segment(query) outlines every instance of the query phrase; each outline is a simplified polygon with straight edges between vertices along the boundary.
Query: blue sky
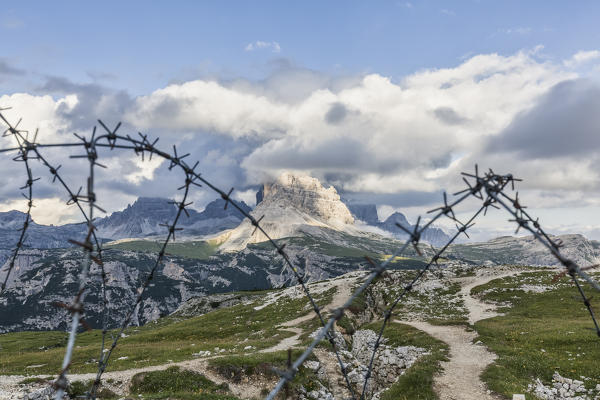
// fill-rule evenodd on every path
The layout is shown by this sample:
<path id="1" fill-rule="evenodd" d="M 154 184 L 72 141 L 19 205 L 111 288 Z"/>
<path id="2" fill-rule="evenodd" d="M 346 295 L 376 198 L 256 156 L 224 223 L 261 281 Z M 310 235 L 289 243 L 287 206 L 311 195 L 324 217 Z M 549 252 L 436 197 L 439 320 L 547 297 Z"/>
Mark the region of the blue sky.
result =
<path id="1" fill-rule="evenodd" d="M 511 54 L 521 49 L 543 44 L 548 58 L 564 58 L 581 49 L 592 48 L 600 41 L 597 18 L 600 13 L 600 3 L 592 1 L 567 2 L 563 1 L 407 1 L 227 2 L 180 1 L 176 2 L 118 1 L 94 2 L 65 1 L 55 2 L 8 2 L 0 19 L 3 57 L 8 58 L 18 67 L 44 75 L 67 76 L 74 81 L 83 82 L 91 80 L 90 74 L 104 80 L 106 84 L 128 90 L 133 94 L 147 93 L 174 80 L 207 76 L 261 78 L 269 74 L 274 59 L 283 58 L 300 66 L 324 72 L 348 74 L 375 72 L 395 79 L 423 68 L 439 68 L 452 66 L 465 57 L 485 53 Z M 250 52 L 243 49 L 254 41 L 277 42 L 281 49 L 277 54 L 270 48 Z"/>
<path id="2" fill-rule="evenodd" d="M 599 1 L 416 1 L 222 2 L 115 2 L 6 2 L 0 17 L 0 106 L 12 106 L 9 117 L 23 117 L 27 128 L 40 128 L 42 141 L 70 140 L 72 131 L 88 132 L 98 117 L 110 123 L 124 121 L 123 130 L 142 131 L 161 138 L 161 143 L 185 146 L 200 160 L 203 171 L 224 186 L 238 188 L 238 197 L 250 202 L 258 185 L 284 171 L 307 173 L 337 187 L 346 198 L 378 204 L 382 217 L 399 208 L 412 218 L 439 202 L 441 191 L 459 189 L 459 172 L 477 163 L 526 178 L 521 193 L 524 203 L 536 205 L 535 211 L 551 219 L 555 233 L 578 232 L 600 239 L 600 112 L 600 30 L 597 23 Z M 165 166 L 124 157 L 106 160 L 121 172 L 127 184 L 114 184 L 108 175 L 100 183 L 108 211 L 123 208 L 138 195 L 171 195 Z M 23 186 L 16 171 L 0 189 L 0 210 L 22 207 L 16 187 Z M 512 232 L 504 217 L 498 216 L 481 225 L 480 238 Z M 39 193 L 46 208 L 59 202 L 60 196 L 49 182 L 40 181 Z M 55 213 L 34 215 L 41 223 L 72 221 L 74 212 L 54 209 Z M 199 208 L 211 199 L 207 193 L 193 194 Z M 64 169 L 72 180 L 78 179 L 77 168 Z M 5 172 L 16 166 L 0 162 Z"/>

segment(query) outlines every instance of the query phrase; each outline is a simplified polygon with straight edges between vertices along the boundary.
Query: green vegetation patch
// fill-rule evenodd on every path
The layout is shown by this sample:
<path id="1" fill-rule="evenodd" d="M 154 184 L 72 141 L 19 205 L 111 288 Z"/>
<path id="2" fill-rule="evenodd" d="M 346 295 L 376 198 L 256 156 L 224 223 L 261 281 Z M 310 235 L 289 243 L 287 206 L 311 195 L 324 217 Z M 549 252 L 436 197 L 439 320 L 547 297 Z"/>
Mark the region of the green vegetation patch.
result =
<path id="1" fill-rule="evenodd" d="M 294 334 L 278 327 L 282 323 L 313 312 L 306 298 L 291 299 L 287 297 L 257 310 L 253 308 L 263 303 L 259 301 L 249 304 L 242 304 L 213 311 L 204 315 L 183 320 L 167 317 L 140 327 L 129 327 L 112 355 L 108 371 L 123 370 L 186 360 L 194 358 L 194 354 L 203 351 L 209 351 L 214 355 L 243 354 L 245 346 L 252 346 L 252 351 L 265 349 Z M 66 332 L 19 332 L 0 335 L 0 346 L 2 353 L 0 360 L 0 374 L 31 374 L 54 373 L 59 372 L 67 337 Z M 78 335 L 72 363 L 70 369 L 74 373 L 96 372 L 100 349 L 101 331 L 93 330 Z M 336 289 L 334 288 L 316 296 L 317 303 L 321 306 L 330 303 Z M 34 369 L 26 368 L 33 365 L 40 366 Z"/>
<path id="2" fill-rule="evenodd" d="M 364 256 L 367 256 L 374 260 L 378 260 L 382 261 L 387 258 L 384 254 L 390 254 L 404 243 L 394 239 L 379 237 L 358 237 L 342 232 L 325 229 L 322 232 L 328 232 L 331 236 L 330 240 L 325 240 L 321 237 L 317 236 L 312 236 L 308 233 L 302 236 L 296 237 L 291 237 L 276 240 L 277 245 L 285 244 L 289 247 L 296 247 L 310 250 L 320 254 L 347 260 L 354 264 L 351 269 L 357 269 L 358 265 L 368 266 Z M 416 253 L 413 248 L 409 248 L 404 252 L 405 257 L 397 257 L 388 264 L 388 269 L 413 269 L 422 268 L 426 263 L 423 258 Z M 272 244 L 268 242 L 262 242 L 249 245 L 248 249 L 272 249 Z"/>
<path id="3" fill-rule="evenodd" d="M 130 390 L 132 394 L 142 394 L 146 398 L 182 398 L 232 400 L 238 399 L 230 394 L 227 384 L 222 384 L 218 385 L 199 373 L 188 370 L 182 370 L 178 367 L 170 367 L 165 370 L 149 372 L 139 373 L 132 377 Z"/>
<path id="4" fill-rule="evenodd" d="M 425 291 L 419 291 L 420 282 L 418 282 L 415 288 L 406 294 L 403 299 L 399 302 L 394 312 L 396 315 L 409 317 L 417 314 L 421 319 L 435 325 L 468 325 L 468 321 L 467 314 L 462 297 L 459 292 L 461 288 L 460 284 L 455 282 L 450 283 L 446 282 L 444 286 L 435 288 Z M 382 291 L 385 304 L 389 305 L 393 303 L 403 291 L 403 284 L 386 284 L 389 290 Z M 408 276 L 402 282 L 407 282 L 413 277 Z"/>
<path id="5" fill-rule="evenodd" d="M 189 242 L 171 242 L 167 245 L 166 252 L 170 255 L 205 260 L 216 253 L 217 247 L 219 246 L 212 242 L 202 241 L 193 241 Z M 106 245 L 107 248 L 119 250 L 140 252 L 157 253 L 161 250 L 163 243 L 158 241 L 144 240 L 134 240 L 132 241 L 127 241 Z"/>
<path id="6" fill-rule="evenodd" d="M 288 363 L 288 351 L 280 351 L 269 353 L 259 353 L 242 356 L 233 356 L 214 358 L 209 361 L 209 366 L 219 374 L 235 383 L 239 383 L 245 378 L 249 378 L 255 381 L 258 379 L 261 382 L 268 383 L 266 387 L 271 388 L 273 383 L 279 379 L 279 376 L 275 370 L 286 370 Z M 317 377 L 315 372 L 301 365 L 294 379 L 288 386 L 291 394 L 298 394 L 301 385 L 308 391 L 318 389 Z M 302 354 L 302 350 L 293 350 L 291 353 L 291 363 L 295 360 Z M 308 360 L 316 360 L 315 356 L 311 355 Z"/>
<path id="7" fill-rule="evenodd" d="M 600 356 L 599 340 L 592 328 L 593 324 L 586 308 L 579 297 L 577 290 L 567 277 L 563 278 L 557 283 L 551 282 L 555 272 L 529 272 L 516 276 L 491 281 L 484 285 L 473 288 L 472 293 L 479 293 L 485 300 L 505 303 L 505 315 L 476 322 L 475 327 L 480 336 L 480 340 L 493 352 L 499 356 L 496 362 L 487 368 L 482 377 L 492 390 L 510 397 L 514 393 L 523 393 L 534 379 L 539 378 L 547 385 L 551 383 L 553 373 L 556 371 L 565 377 L 579 379 L 581 375 L 590 379 L 585 381 L 586 388 L 591 388 L 600 382 L 600 372 L 597 367 Z M 523 284 L 537 289 L 542 292 L 521 290 Z M 597 299 L 592 299 L 592 306 L 598 309 L 599 304 Z M 591 294 L 591 289 L 584 284 L 584 289 Z"/>

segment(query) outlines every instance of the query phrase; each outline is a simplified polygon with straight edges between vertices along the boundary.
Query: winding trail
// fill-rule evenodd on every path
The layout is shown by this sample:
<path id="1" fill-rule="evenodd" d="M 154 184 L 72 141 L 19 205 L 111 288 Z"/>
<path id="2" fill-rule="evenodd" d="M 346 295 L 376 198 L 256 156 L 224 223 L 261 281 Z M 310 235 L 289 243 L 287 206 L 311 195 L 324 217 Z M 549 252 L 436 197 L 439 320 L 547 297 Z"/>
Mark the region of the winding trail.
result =
<path id="1" fill-rule="evenodd" d="M 127 395 L 129 391 L 129 387 L 133 376 L 139 373 L 163 370 L 173 366 L 177 366 L 181 368 L 201 373 L 214 382 L 218 384 L 225 382 L 229 385 L 231 392 L 235 395 L 242 398 L 248 398 L 259 397 L 262 387 L 255 384 L 251 385 L 238 384 L 232 383 L 212 371 L 208 366 L 208 360 L 216 357 L 214 356 L 177 362 L 139 368 L 117 371 L 111 371 L 103 373 L 103 387 L 108 388 L 119 395 Z M 26 378 L 30 378 L 33 376 L 10 375 L 0 376 L 0 400 L 9 399 L 16 399 L 17 397 L 11 395 L 11 392 L 17 392 L 20 388 L 19 382 Z M 70 381 L 86 381 L 96 379 L 96 373 L 84 373 L 82 374 L 69 374 Z M 41 378 L 49 375 L 47 374 L 36 376 Z M 107 383 L 109 379 L 114 383 Z"/>
<path id="2" fill-rule="evenodd" d="M 479 377 L 484 369 L 496 359 L 496 355 L 490 352 L 482 345 L 473 343 L 477 336 L 476 332 L 467 330 L 464 326 L 454 326 L 432 325 L 423 321 L 407 321 L 395 320 L 395 322 L 411 325 L 448 344 L 450 348 L 450 360 L 442 363 L 443 372 L 434 377 L 434 389 L 442 400 L 497 400 L 501 398 L 489 392 Z M 216 355 L 179 362 L 120 371 L 106 372 L 103 379 L 105 385 L 119 395 L 126 395 L 132 378 L 137 373 L 154 371 L 176 366 L 202 373 L 217 384 L 226 382 L 234 395 L 241 398 L 261 397 L 261 390 L 271 388 L 273 382 L 248 382 L 232 383 L 213 371 L 208 366 L 209 359 L 220 356 Z M 485 303 L 470 295 L 471 289 L 492 280 L 515 275 L 526 271 L 481 269 L 477 276 L 452 279 L 461 284 L 460 294 L 468 311 L 468 321 L 472 324 L 480 320 L 498 315 L 494 305 Z M 274 346 L 259 351 L 262 353 L 274 352 L 300 346 L 300 336 L 305 332 L 298 326 L 317 317 L 312 311 L 305 315 L 280 324 L 280 330 L 293 332 L 294 335 L 283 339 Z M 328 288 L 337 288 L 331 302 L 322 309 L 328 313 L 341 306 L 350 296 L 354 286 L 363 275 L 358 275 L 330 280 Z M 337 362 L 331 353 L 317 349 L 315 354 L 321 363 L 325 366 L 330 383 L 330 388 L 337 398 L 344 398 L 342 377 Z M 25 376 L 0 376 L 0 400 L 13 398 L 4 396 L 6 392 L 19 388 L 18 384 Z M 87 380 L 96 378 L 94 373 L 69 375 L 72 380 Z M 105 384 L 110 378 L 114 384 Z"/>
<path id="3" fill-rule="evenodd" d="M 103 386 L 121 396 L 128 395 L 132 377 L 139 373 L 161 370 L 174 366 L 201 373 L 217 384 L 227 383 L 233 395 L 243 399 L 261 398 L 261 391 L 265 389 L 271 390 L 274 384 L 273 380 L 233 383 L 213 371 L 208 364 L 208 360 L 222 356 L 214 355 L 184 361 L 118 371 L 110 371 L 103 374 Z M 328 290 L 335 287 L 337 289 L 330 303 L 322 308 L 325 312 L 330 312 L 339 307 L 350 297 L 354 284 L 364 275 L 360 273 L 355 273 L 330 280 L 316 285 L 327 285 L 322 290 Z M 276 352 L 299 346 L 300 342 L 299 338 L 304 332 L 298 325 L 316 318 L 316 314 L 312 310 L 305 315 L 280 324 L 280 330 L 291 332 L 295 335 L 282 339 L 277 345 L 258 351 L 262 353 Z M 19 375 L 0 375 L 0 400 L 12 400 L 17 398 L 17 393 L 22 389 L 19 384 L 23 379 L 34 377 L 45 378 L 48 374 L 23 376 Z M 332 365 L 332 381 L 342 376 L 335 360 L 335 365 L 328 359 L 329 355 L 324 352 L 321 362 L 325 365 Z M 69 374 L 69 380 L 74 381 L 85 381 L 95 379 L 97 373 L 84 373 L 82 374 Z"/>
<path id="4" fill-rule="evenodd" d="M 295 333 L 292 337 L 285 338 L 277 344 L 269 348 L 259 350 L 264 353 L 286 350 L 300 345 L 300 336 L 305 332 L 300 328 L 298 328 L 299 325 L 318 317 L 316 315 L 312 309 L 308 314 L 283 323 L 278 326 L 282 330 Z M 329 288 L 335 287 L 336 291 L 330 303 L 321 309 L 326 312 L 331 312 L 343 305 L 346 300 L 352 295 L 352 289 L 359 278 L 365 274 L 354 274 L 351 276 L 343 275 L 342 278 L 331 279 Z"/>
<path id="5" fill-rule="evenodd" d="M 477 336 L 476 331 L 468 331 L 464 326 L 454 326 L 434 325 L 421 321 L 404 321 L 396 320 L 396 322 L 410 325 L 448 344 L 450 349 L 450 359 L 446 362 L 442 362 L 443 372 L 434 377 L 434 389 L 441 400 L 497 400 L 502 398 L 487 391 L 486 385 L 481 381 L 480 376 L 486 367 L 492 363 L 497 357 L 483 345 L 473 343 Z M 463 298 L 465 306 L 469 313 L 468 318 L 471 324 L 483 319 L 501 315 L 495 311 L 495 306 L 484 302 L 470 295 L 471 289 L 495 279 L 516 275 L 524 271 L 513 270 L 496 273 L 492 270 L 483 269 L 478 276 L 465 278 L 458 278 L 454 280 L 461 283 L 460 294 Z"/>

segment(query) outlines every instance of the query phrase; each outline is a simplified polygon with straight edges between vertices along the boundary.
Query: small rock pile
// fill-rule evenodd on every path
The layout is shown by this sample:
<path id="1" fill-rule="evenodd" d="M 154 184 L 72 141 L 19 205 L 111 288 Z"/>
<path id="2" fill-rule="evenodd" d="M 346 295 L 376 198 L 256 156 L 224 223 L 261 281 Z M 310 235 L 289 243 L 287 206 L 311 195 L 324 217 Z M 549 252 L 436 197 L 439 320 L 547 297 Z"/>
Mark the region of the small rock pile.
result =
<path id="1" fill-rule="evenodd" d="M 55 389 L 51 386 L 45 386 L 47 387 L 33 389 L 25 388 L 21 391 L 9 393 L 6 399 L 11 400 L 53 400 L 56 394 Z M 68 400 L 69 398 L 66 394 L 63 398 L 63 400 Z"/>
<path id="2" fill-rule="evenodd" d="M 572 400 L 595 400 L 600 399 L 599 393 L 600 391 L 600 384 L 596 385 L 595 389 L 586 389 L 583 381 L 574 379 L 570 379 L 562 376 L 557 372 L 555 372 L 552 379 L 552 386 L 550 387 L 544 385 L 540 379 L 536 379 L 533 384 L 529 385 L 528 390 L 540 398 L 546 400 L 563 400 L 567 399 Z"/>
<path id="3" fill-rule="evenodd" d="M 302 385 L 299 390 L 300 392 L 298 398 L 300 400 L 335 400 L 333 395 L 321 382 L 317 381 L 315 382 L 319 389 L 314 389 L 308 392 Z"/>
<path id="4" fill-rule="evenodd" d="M 377 396 L 377 392 L 386 388 L 397 380 L 407 369 L 411 367 L 420 356 L 426 353 L 425 349 L 412 346 L 401 346 L 395 347 L 386 345 L 388 339 L 382 338 L 373 363 L 372 374 L 367 387 L 367 393 L 371 393 Z M 353 368 L 348 375 L 351 382 L 362 388 L 373 351 L 378 334 L 371 330 L 359 330 L 354 333 L 351 353 L 354 359 Z"/>

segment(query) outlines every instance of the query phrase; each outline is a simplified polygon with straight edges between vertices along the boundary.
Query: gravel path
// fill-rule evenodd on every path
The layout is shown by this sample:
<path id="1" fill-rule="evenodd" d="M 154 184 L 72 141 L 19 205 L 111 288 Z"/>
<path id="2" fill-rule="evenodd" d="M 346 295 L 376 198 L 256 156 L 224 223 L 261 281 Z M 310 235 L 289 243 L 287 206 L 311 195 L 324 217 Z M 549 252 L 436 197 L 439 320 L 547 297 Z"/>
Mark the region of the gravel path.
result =
<path id="1" fill-rule="evenodd" d="M 330 303 L 322 308 L 325 312 L 331 312 L 344 304 L 347 299 L 351 296 L 353 288 L 359 279 L 365 275 L 364 273 L 354 273 L 349 276 L 345 274 L 343 278 L 334 279 L 329 281 L 330 285 L 324 291 L 329 289 L 335 287 L 336 291 Z M 295 333 L 294 336 L 286 338 L 277 344 L 269 348 L 259 351 L 265 353 L 286 350 L 300 345 L 300 337 L 304 332 L 298 325 L 317 317 L 312 309 L 307 315 L 286 322 L 280 325 L 279 329 Z"/>
<path id="2" fill-rule="evenodd" d="M 458 280 L 461 284 L 460 294 L 463 298 L 465 306 L 469 313 L 468 317 L 470 325 L 480 320 L 494 317 L 501 314 L 496 311 L 496 306 L 492 304 L 483 302 L 476 298 L 471 296 L 470 292 L 472 288 L 482 285 L 492 280 L 516 275 L 525 271 L 514 270 L 504 271 L 500 273 L 486 270 L 481 270 L 481 275 L 473 277 L 459 278 Z"/>
<path id="3" fill-rule="evenodd" d="M 446 362 L 442 362 L 443 372 L 434 378 L 434 389 L 439 396 L 441 400 L 496 400 L 502 398 L 487 391 L 486 385 L 481 381 L 480 376 L 484 369 L 496 359 L 496 355 L 487 350 L 482 344 L 474 344 L 477 334 L 461 326 L 439 326 L 419 321 L 396 321 L 410 325 L 448 344 L 450 348 L 450 359 Z M 472 325 L 477 321 L 499 315 L 492 304 L 485 303 L 470 295 L 471 289 L 495 279 L 516 275 L 525 271 L 481 269 L 477 276 L 457 279 L 462 285 L 460 293 L 469 313 L 469 321 Z"/>

